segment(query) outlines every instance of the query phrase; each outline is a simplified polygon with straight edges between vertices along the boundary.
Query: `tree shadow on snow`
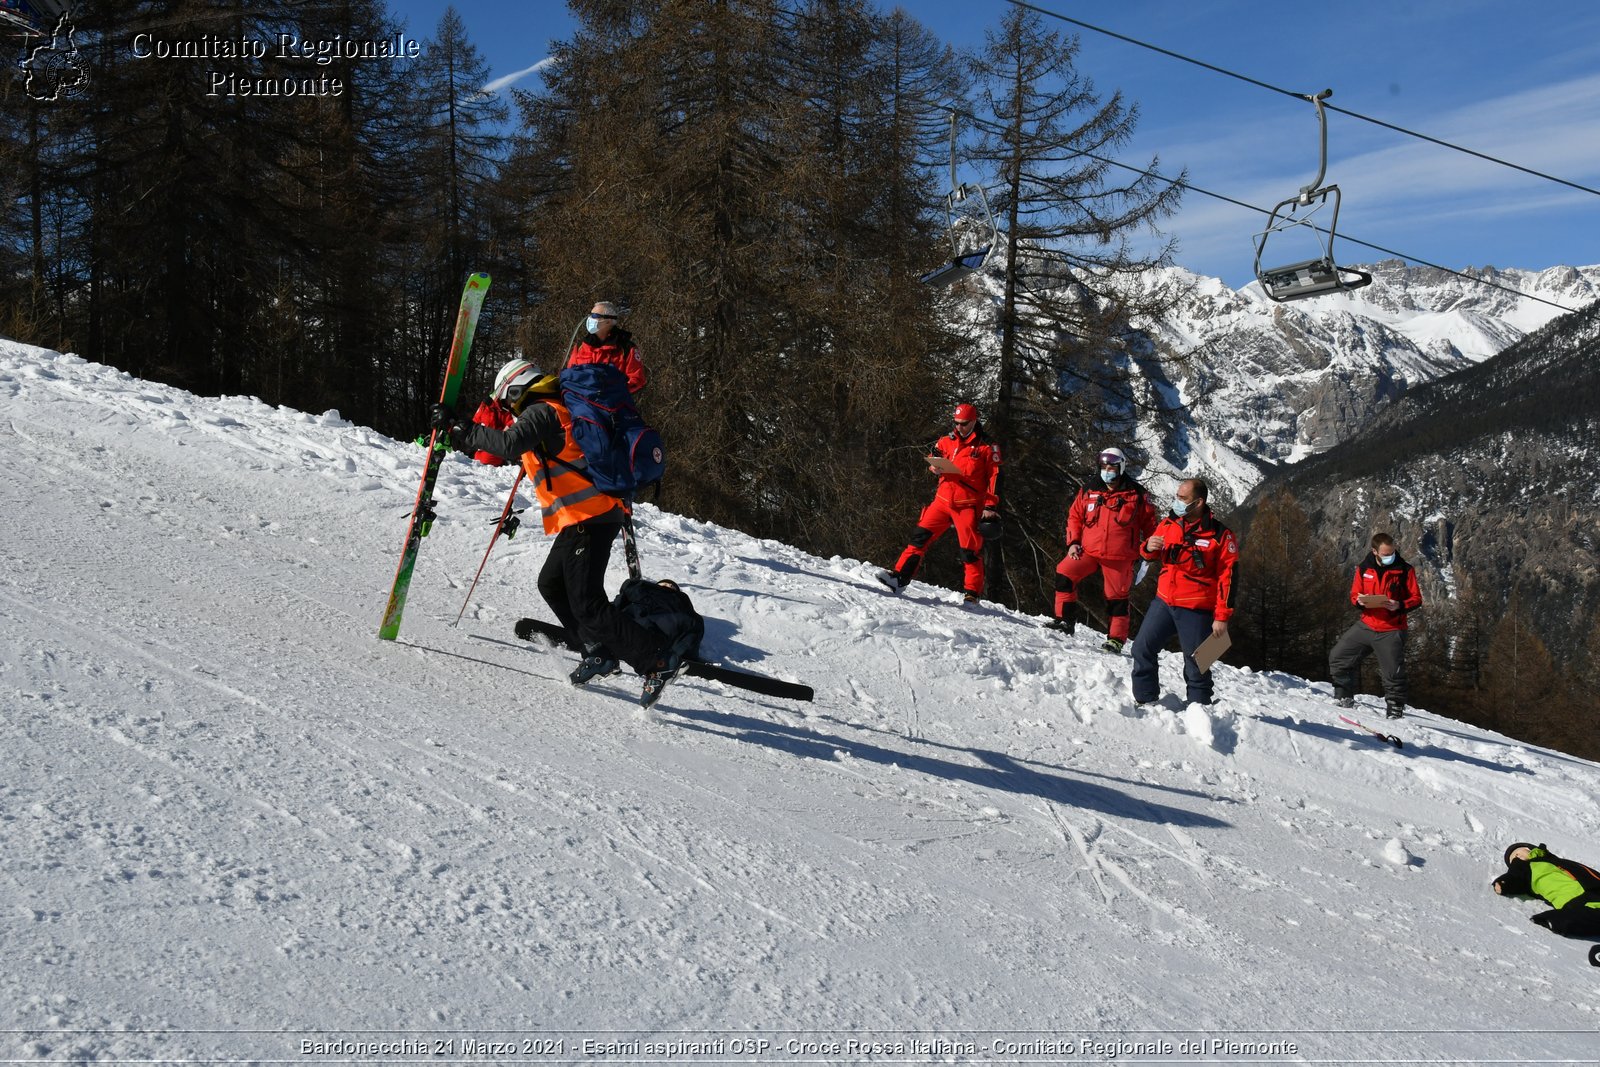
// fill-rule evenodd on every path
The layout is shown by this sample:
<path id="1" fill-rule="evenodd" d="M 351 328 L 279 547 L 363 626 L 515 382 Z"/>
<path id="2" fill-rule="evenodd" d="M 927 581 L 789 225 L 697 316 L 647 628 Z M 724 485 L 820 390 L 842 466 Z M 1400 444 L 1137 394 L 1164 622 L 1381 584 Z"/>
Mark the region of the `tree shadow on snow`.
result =
<path id="1" fill-rule="evenodd" d="M 993 751 L 937 746 L 976 757 L 982 766 L 889 748 L 796 726 L 721 711 L 673 709 L 662 723 L 764 746 L 798 757 L 835 762 L 850 759 L 882 766 L 891 766 L 940 779 L 961 782 L 1023 796 L 1032 796 L 1084 810 L 1160 824 L 1185 827 L 1220 828 L 1231 824 L 1212 816 L 1131 796 L 1127 793 L 1086 779 L 1094 776 L 1142 788 L 1182 794 L 1211 802 L 1228 802 L 1228 798 L 1183 789 L 1126 782 L 1106 776 L 1029 763 Z"/>

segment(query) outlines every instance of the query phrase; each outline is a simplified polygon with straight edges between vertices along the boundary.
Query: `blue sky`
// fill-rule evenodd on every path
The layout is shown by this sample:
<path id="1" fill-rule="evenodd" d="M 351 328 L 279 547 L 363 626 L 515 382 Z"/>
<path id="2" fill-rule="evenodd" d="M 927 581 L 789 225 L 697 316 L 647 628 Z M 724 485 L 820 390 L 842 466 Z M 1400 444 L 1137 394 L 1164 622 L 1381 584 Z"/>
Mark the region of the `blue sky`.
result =
<path id="1" fill-rule="evenodd" d="M 1504 0 L 1351 0 L 1335 5 L 1273 6 L 1242 0 L 1181 4 L 1171 0 L 1121 0 L 1111 3 L 1042 0 L 1038 5 L 1298 93 L 1333 88 L 1332 104 L 1600 189 L 1600 5 L 1588 0 L 1543 0 L 1520 6 Z M 1446 266 L 1542 267 L 1600 264 L 1600 198 L 1337 114 L 1329 114 L 1329 177 L 1344 193 L 1339 232 Z M 1136 142 L 1117 157 L 1140 166 L 1159 156 L 1162 172 L 1174 174 L 1186 166 L 1195 185 L 1265 208 L 1289 196 L 1315 175 L 1318 131 L 1311 105 L 1049 18 L 1050 27 L 1081 38 L 1079 67 L 1104 94 L 1119 89 L 1142 113 Z M 571 32 L 566 6 L 554 0 L 477 0 L 457 6 L 498 81 L 528 70 L 548 55 L 548 42 Z M 1178 263 L 1238 287 L 1252 278 L 1253 243 L 1263 216 L 1192 193 L 1165 228 L 1179 240 Z M 906 10 L 954 46 L 977 48 L 1010 5 L 1003 0 L 909 0 Z M 417 37 L 430 36 L 447 0 L 390 0 L 390 7 Z M 1371 262 L 1379 253 L 1341 241 L 1334 250 L 1340 263 Z M 1284 242 L 1284 260 L 1309 258 L 1313 250 Z M 534 87 L 538 76 L 526 73 L 516 84 Z"/>

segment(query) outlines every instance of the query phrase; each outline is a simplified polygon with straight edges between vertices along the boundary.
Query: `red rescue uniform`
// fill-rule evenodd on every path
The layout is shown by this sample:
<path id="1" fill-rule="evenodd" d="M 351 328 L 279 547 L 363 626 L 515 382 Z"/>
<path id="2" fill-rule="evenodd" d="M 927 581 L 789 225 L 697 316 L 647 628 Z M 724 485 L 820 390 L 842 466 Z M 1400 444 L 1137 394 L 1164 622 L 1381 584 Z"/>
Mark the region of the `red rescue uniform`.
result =
<path id="1" fill-rule="evenodd" d="M 1360 607 L 1359 596 L 1364 595 L 1380 595 L 1400 603 L 1400 609 L 1392 611 L 1384 607 L 1362 608 L 1361 621 L 1373 631 L 1385 632 L 1408 629 L 1408 613 L 1419 609 L 1422 605 L 1422 598 L 1415 572 L 1411 565 L 1397 556 L 1395 562 L 1387 566 L 1382 565 L 1374 554 L 1370 553 L 1354 573 L 1350 595 L 1352 605 Z"/>
<path id="2" fill-rule="evenodd" d="M 952 433 L 939 439 L 934 450 L 957 467 L 954 473 L 941 472 L 935 498 L 921 513 L 917 528 L 894 568 L 903 587 L 913 579 L 929 546 L 954 525 L 960 547 L 965 591 L 977 597 L 983 593 L 986 578 L 982 556 L 983 539 L 975 529 L 984 510 L 998 507 L 996 487 L 999 474 L 999 448 L 984 435 L 981 429 L 975 428 L 965 436 Z"/>
<path id="3" fill-rule="evenodd" d="M 490 398 L 481 402 L 471 421 L 475 424 L 499 430 L 508 429 L 516 420 L 515 413 L 495 399 Z M 477 462 L 487 465 L 496 466 L 506 464 L 506 459 L 488 451 L 477 450 L 473 457 Z"/>
<path id="4" fill-rule="evenodd" d="M 1142 543 L 1139 550 L 1144 559 L 1163 562 L 1156 595 L 1170 606 L 1211 612 L 1215 620 L 1227 622 L 1234 612 L 1233 572 L 1238 556 L 1237 540 L 1229 529 L 1218 521 L 1207 506 L 1197 518 L 1168 517 L 1161 521 L 1152 534 L 1163 539 L 1163 548 L 1151 553 Z"/>
<path id="5" fill-rule="evenodd" d="M 1069 511 L 1065 534 L 1069 554 L 1056 566 L 1055 618 L 1067 620 L 1078 599 L 1078 584 L 1097 570 L 1101 570 L 1109 618 L 1108 637 L 1125 642 L 1129 633 L 1128 600 L 1140 547 L 1157 525 L 1156 509 L 1144 488 L 1130 478 L 1119 476 L 1113 483 L 1080 488 Z M 1073 546 L 1082 546 L 1082 555 L 1075 558 L 1069 553 Z"/>
<path id="6" fill-rule="evenodd" d="M 620 328 L 613 328 L 607 338 L 603 339 L 592 333 L 588 334 L 574 346 L 565 365 L 574 366 L 591 363 L 599 363 L 613 366 L 626 376 L 630 393 L 637 394 L 646 385 L 646 376 L 639 351 L 629 332 Z"/>

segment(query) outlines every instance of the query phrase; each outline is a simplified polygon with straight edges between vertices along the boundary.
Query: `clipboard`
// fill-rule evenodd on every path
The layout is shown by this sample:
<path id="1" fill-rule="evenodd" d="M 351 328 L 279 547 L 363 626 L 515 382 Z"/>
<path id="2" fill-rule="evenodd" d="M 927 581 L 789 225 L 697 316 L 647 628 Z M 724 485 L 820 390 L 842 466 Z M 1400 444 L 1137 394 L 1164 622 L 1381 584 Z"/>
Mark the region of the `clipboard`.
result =
<path id="1" fill-rule="evenodd" d="M 961 470 L 954 462 L 943 456 L 926 456 L 929 468 L 943 474 L 960 474 Z"/>
<path id="2" fill-rule="evenodd" d="M 1383 608 L 1387 605 L 1389 598 L 1381 594 L 1361 594 L 1357 598 L 1359 604 L 1365 608 Z"/>
<path id="3" fill-rule="evenodd" d="M 1231 646 L 1231 638 L 1228 632 L 1211 635 L 1197 647 L 1192 657 L 1199 670 L 1203 673 L 1208 673 L 1213 665 Z"/>

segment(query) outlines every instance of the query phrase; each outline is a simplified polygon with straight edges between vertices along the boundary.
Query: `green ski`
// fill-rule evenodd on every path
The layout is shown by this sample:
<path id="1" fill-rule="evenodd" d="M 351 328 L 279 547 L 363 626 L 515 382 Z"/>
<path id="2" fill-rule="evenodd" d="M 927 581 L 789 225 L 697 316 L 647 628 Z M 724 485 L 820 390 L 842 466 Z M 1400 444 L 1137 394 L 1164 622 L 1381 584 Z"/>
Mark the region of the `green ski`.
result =
<path id="1" fill-rule="evenodd" d="M 442 463 L 449 450 L 449 443 L 435 430 L 429 440 L 426 463 L 400 560 L 378 636 L 385 640 L 394 640 L 397 636 L 421 540 L 430 530 L 434 517 L 432 492 Z M 491 281 L 488 274 L 478 273 L 469 276 L 463 292 L 439 402 L 453 406 L 459 393 L 479 315 Z"/>

